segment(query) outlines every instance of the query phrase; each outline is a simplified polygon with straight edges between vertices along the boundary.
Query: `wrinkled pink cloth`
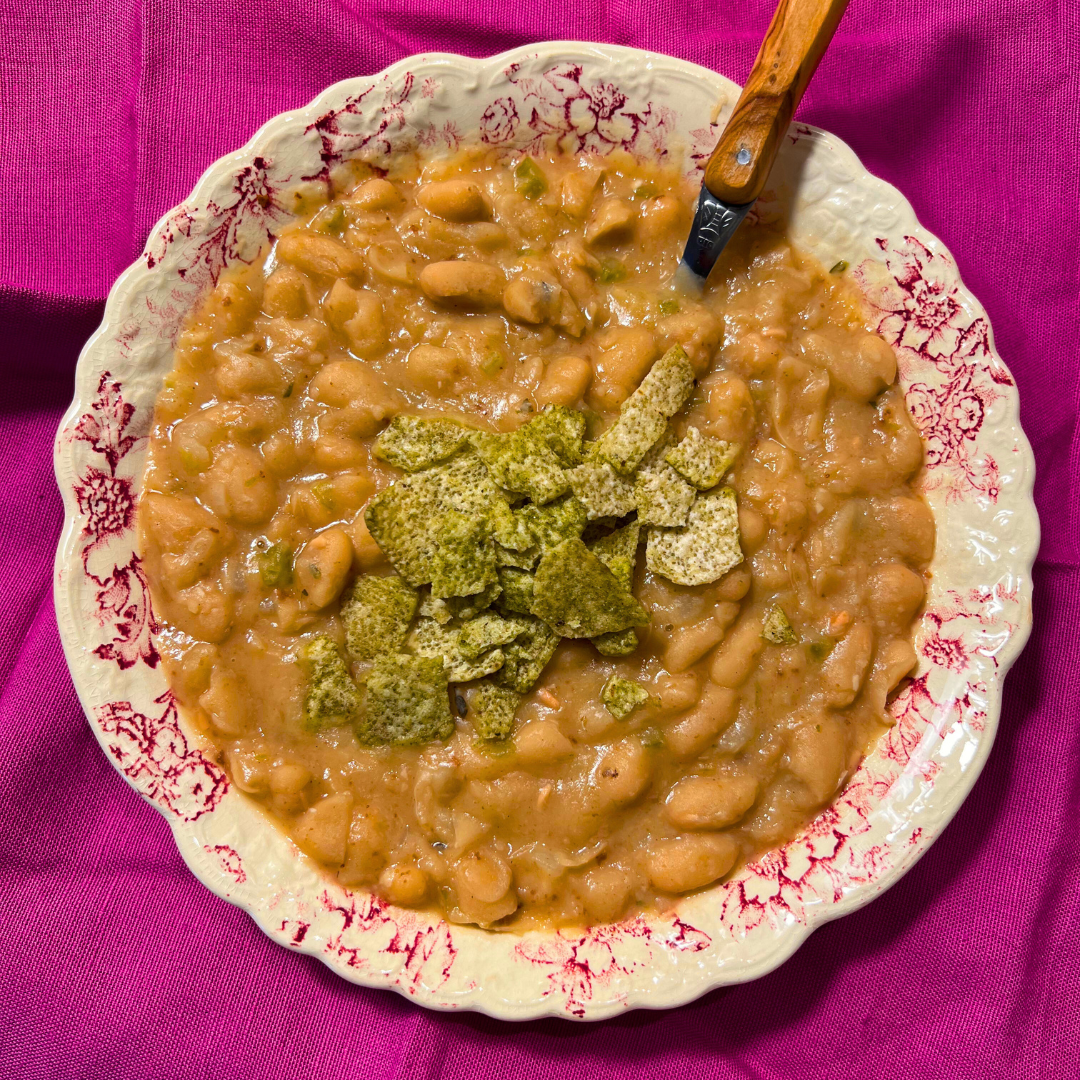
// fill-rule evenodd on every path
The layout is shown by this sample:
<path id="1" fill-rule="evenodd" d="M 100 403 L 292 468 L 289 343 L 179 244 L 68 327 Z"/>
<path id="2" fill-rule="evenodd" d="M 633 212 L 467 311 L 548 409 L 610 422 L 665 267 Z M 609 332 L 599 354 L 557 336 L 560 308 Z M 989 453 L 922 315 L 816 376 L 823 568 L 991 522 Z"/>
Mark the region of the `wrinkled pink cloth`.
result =
<path id="1" fill-rule="evenodd" d="M 7 471 L 0 506 L 0 561 L 6 590 L 0 660 L 0 1074 L 15 1078 L 317 1078 L 630 1077 L 894 1078 L 1075 1077 L 1080 1075 L 1080 638 L 1080 442 L 1077 438 L 1080 34 L 1076 4 L 1050 0 L 854 0 L 799 114 L 847 140 L 870 170 L 901 188 L 923 222 L 953 250 L 967 283 L 989 310 L 999 350 L 1019 383 L 1024 426 L 1035 447 L 1044 538 L 1035 578 L 1035 634 L 1008 680 L 998 743 L 974 792 L 939 842 L 899 885 L 867 908 L 820 931 L 774 974 L 668 1013 L 638 1012 L 590 1027 L 549 1020 L 512 1027 L 480 1016 L 427 1013 L 393 994 L 350 986 L 315 961 L 274 946 L 241 911 L 212 897 L 183 866 L 164 819 L 130 790 L 95 744 L 73 691 L 58 640 L 49 582 L 62 509 L 52 476 L 51 437 L 71 394 L 73 365 L 115 277 L 136 257 L 154 220 L 186 195 L 209 162 L 241 145 L 268 116 L 302 105 L 336 79 L 372 73 L 414 51 L 443 50 L 479 55 L 546 38 L 597 40 L 647 47 L 699 62 L 738 80 L 745 76 L 772 11 L 770 1 L 688 4 L 672 0 L 478 1 L 82 0 L 69 4 L 8 0 L 0 7 L 0 171 L 4 201 L 0 239 L 0 442 Z"/>

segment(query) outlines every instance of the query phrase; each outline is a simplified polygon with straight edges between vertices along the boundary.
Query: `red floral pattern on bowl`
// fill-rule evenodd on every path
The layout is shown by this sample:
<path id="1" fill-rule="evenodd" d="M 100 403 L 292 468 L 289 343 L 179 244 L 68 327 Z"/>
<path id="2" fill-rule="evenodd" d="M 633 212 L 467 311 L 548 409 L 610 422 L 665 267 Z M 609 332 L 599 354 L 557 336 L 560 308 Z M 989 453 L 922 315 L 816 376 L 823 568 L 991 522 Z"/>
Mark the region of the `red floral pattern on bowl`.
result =
<path id="1" fill-rule="evenodd" d="M 414 56 L 376 77 L 337 83 L 305 110 L 273 119 L 244 148 L 212 165 L 188 200 L 158 222 L 139 261 L 120 278 L 109 296 L 103 324 L 84 349 L 77 369 L 76 397 L 57 434 L 54 463 L 68 514 L 54 569 L 59 627 L 73 677 L 96 737 L 119 771 L 169 820 L 183 858 L 211 891 L 245 908 L 274 941 L 316 956 L 353 982 L 394 988 L 430 1008 L 472 1008 L 513 1020 L 548 1015 L 594 1020 L 633 1007 L 666 1007 L 689 1001 L 714 987 L 758 977 L 789 956 L 815 927 L 872 900 L 915 863 L 954 814 L 976 778 L 992 745 L 1004 676 L 1030 632 L 1031 566 L 1038 543 L 1038 522 L 1031 499 L 1034 462 L 1018 421 L 1016 386 L 995 351 L 986 314 L 964 288 L 949 252 L 920 226 L 899 192 L 866 173 L 848 147 L 823 131 L 793 125 L 756 216 L 786 219 L 796 240 L 826 263 L 848 260 L 883 336 L 895 347 L 907 399 L 928 448 L 920 485 L 935 510 L 939 537 L 927 607 L 916 634 L 919 668 L 891 707 L 896 721 L 838 800 L 795 839 L 668 913 L 575 932 L 489 933 L 403 909 L 332 883 L 239 793 L 186 725 L 166 685 L 154 639 L 157 626 L 133 528 L 152 410 L 182 321 L 229 265 L 252 260 L 288 216 L 295 189 L 327 184 L 334 168 L 356 157 L 376 163 L 418 146 L 435 153 L 477 140 L 514 150 L 556 141 L 567 150 L 622 151 L 670 159 L 697 173 L 738 93 L 720 76 L 675 59 L 617 47 L 552 42 L 481 61 L 446 55 Z"/>

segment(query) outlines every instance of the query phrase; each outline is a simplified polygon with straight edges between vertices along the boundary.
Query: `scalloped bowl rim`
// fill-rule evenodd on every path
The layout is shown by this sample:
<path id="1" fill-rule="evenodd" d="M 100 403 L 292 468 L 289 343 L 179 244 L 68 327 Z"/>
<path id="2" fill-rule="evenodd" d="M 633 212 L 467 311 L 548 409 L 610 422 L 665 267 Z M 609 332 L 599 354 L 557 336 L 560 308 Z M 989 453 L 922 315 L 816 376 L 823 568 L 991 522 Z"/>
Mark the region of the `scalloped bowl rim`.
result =
<path id="1" fill-rule="evenodd" d="M 368 977 L 346 969 L 315 946 L 296 945 L 272 922 L 272 914 L 230 892 L 223 877 L 210 874 L 191 846 L 188 825 L 140 791 L 168 819 L 181 854 L 192 872 L 216 895 L 246 910 L 268 937 L 319 958 L 336 972 L 362 985 L 388 987 L 430 1008 L 469 1008 L 500 1019 L 531 1019 L 548 1015 L 576 1019 L 599 1019 L 634 1008 L 669 1008 L 692 1001 L 712 989 L 757 978 L 784 962 L 817 926 L 857 910 L 895 883 L 921 858 L 960 807 L 981 772 L 994 741 L 1005 674 L 1026 643 L 1031 630 L 1030 572 L 1039 544 L 1039 525 L 1032 498 L 1034 459 L 1018 419 L 1015 389 L 997 426 L 1013 430 L 1022 469 L 1012 502 L 1027 515 L 1024 549 L 1015 556 L 1013 568 L 1022 579 L 1021 616 L 996 655 L 998 672 L 987 693 L 986 717 L 976 753 L 953 788 L 951 803 L 931 820 L 920 821 L 922 838 L 870 885 L 859 887 L 834 902 L 807 907 L 805 923 L 792 922 L 753 963 L 730 971 L 722 966 L 651 997 L 647 971 L 624 996 L 575 1013 L 554 993 L 542 1007 L 515 1007 L 515 1002 L 481 994 L 461 1003 L 423 999 L 399 981 Z M 272 135 L 301 118 L 311 123 L 348 92 L 380 81 L 389 82 L 419 68 L 465 69 L 478 76 L 505 70 L 508 65 L 540 55 L 551 62 L 632 60 L 662 67 L 673 65 L 681 72 L 715 85 L 718 93 L 738 89 L 728 79 L 693 63 L 646 50 L 570 41 L 539 42 L 480 60 L 451 53 L 425 53 L 407 57 L 376 74 L 343 80 L 330 86 L 304 107 L 276 115 L 263 124 L 241 148 L 217 159 L 202 174 L 187 199 L 160 217 L 149 233 L 143 255 L 120 275 L 109 293 L 101 325 L 85 344 L 77 364 L 75 397 L 58 429 L 54 457 L 57 479 L 65 500 L 65 522 L 54 565 L 54 594 L 63 645 L 80 701 L 90 719 L 94 710 L 89 696 L 93 680 L 82 671 L 83 652 L 73 630 L 76 616 L 63 573 L 80 561 L 76 546 L 82 518 L 67 488 L 72 440 L 64 437 L 87 409 L 99 369 L 94 357 L 99 344 L 115 335 L 122 297 L 144 279 L 147 253 L 182 208 L 200 203 L 251 161 Z M 945 247 L 919 224 L 909 203 L 896 188 L 869 174 L 850 147 L 832 135 L 807 127 L 807 132 L 824 139 L 863 184 L 869 184 L 907 214 L 906 231 L 955 264 Z M 957 284 L 972 312 L 985 320 L 985 311 L 961 282 Z M 102 728 L 90 725 L 106 754 L 110 749 Z M 987 319 L 988 350 L 999 363 Z"/>

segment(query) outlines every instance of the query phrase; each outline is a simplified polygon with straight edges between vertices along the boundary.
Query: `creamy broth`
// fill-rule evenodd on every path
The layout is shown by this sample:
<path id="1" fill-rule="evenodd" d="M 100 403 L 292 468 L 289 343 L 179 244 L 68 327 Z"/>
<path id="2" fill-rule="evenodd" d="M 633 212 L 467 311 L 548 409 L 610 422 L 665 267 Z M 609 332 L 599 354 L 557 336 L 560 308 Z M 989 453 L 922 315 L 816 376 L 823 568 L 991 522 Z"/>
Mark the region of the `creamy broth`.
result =
<path id="1" fill-rule="evenodd" d="M 332 202 L 303 214 L 253 266 L 225 275 L 179 338 L 174 369 L 158 399 L 140 514 L 142 551 L 163 628 L 159 640 L 173 691 L 238 784 L 343 885 L 369 888 L 396 904 L 437 907 L 452 920 L 502 928 L 606 922 L 671 904 L 794 834 L 834 797 L 887 724 L 886 699 L 916 662 L 910 638 L 935 540 L 932 514 L 911 487 L 923 449 L 904 403 L 891 347 L 868 330 L 859 297 L 838 266 L 832 273 L 792 247 L 779 230 L 749 223 L 739 230 L 699 301 L 670 289 L 697 193 L 676 170 L 629 158 L 517 157 L 472 150 L 447 159 L 400 161 L 388 175 L 355 173 L 338 183 Z M 447 417 L 487 432 L 514 432 L 552 405 L 583 413 L 591 440 L 605 431 L 663 354 L 681 345 L 697 382 L 671 423 L 673 440 L 691 430 L 739 448 L 724 484 L 735 491 L 742 561 L 707 585 L 680 585 L 648 569 L 643 528 L 631 589 L 650 616 L 628 656 L 603 656 L 590 640 L 564 638 L 518 706 L 507 738 L 478 736 L 476 682 L 450 683 L 451 734 L 417 745 L 374 745 L 347 721 L 316 728 L 304 720 L 311 673 L 303 649 L 324 634 L 362 686 L 371 666 L 348 655 L 340 603 L 357 578 L 393 573 L 364 513 L 403 473 L 375 455 L 376 440 L 394 417 Z M 603 701 L 613 674 L 638 684 L 646 700 L 620 719 Z M 585 541 L 620 523 L 591 519 Z"/>

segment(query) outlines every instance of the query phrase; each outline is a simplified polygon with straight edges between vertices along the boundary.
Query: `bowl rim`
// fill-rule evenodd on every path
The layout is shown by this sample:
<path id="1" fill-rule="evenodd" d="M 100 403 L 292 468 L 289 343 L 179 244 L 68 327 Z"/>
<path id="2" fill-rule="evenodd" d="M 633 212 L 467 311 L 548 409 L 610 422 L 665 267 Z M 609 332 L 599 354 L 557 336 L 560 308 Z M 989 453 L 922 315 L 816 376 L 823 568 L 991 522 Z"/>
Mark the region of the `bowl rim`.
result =
<path id="1" fill-rule="evenodd" d="M 81 646 L 70 631 L 76 616 L 63 573 L 78 556 L 75 549 L 81 516 L 71 497 L 69 467 L 71 439 L 64 439 L 88 405 L 99 370 L 93 358 L 98 345 L 114 333 L 122 296 L 147 273 L 147 254 L 179 210 L 198 202 L 239 167 L 246 165 L 276 130 L 302 118 L 312 120 L 349 90 L 398 78 L 420 66 L 496 74 L 520 60 L 542 55 L 553 62 L 629 59 L 663 67 L 673 66 L 726 92 L 738 87 L 717 72 L 667 54 L 624 46 L 559 40 L 533 43 L 480 59 L 447 52 L 428 52 L 406 57 L 378 72 L 334 82 L 303 107 L 274 115 L 259 127 L 242 147 L 216 159 L 203 171 L 187 198 L 163 214 L 149 231 L 142 254 L 115 281 L 108 294 L 101 324 L 83 347 L 76 367 L 74 400 L 59 424 L 54 447 L 54 470 L 65 502 L 65 519 L 54 564 L 54 598 L 63 647 L 79 699 L 89 719 L 92 715 L 88 684 L 80 674 Z M 894 884 L 919 860 L 958 811 L 984 767 L 995 738 L 1005 675 L 1026 643 L 1031 631 L 1031 570 L 1039 545 L 1039 522 L 1032 495 L 1035 472 L 1034 457 L 1019 422 L 1016 382 L 998 426 L 1010 429 L 1016 440 L 1022 472 L 1010 498 L 1024 517 L 1024 545 L 1014 556 L 1013 567 L 1022 579 L 1021 617 L 996 655 L 998 668 L 986 696 L 986 719 L 977 750 L 945 811 L 923 824 L 921 840 L 868 887 L 808 911 L 805 923 L 794 923 L 754 965 L 727 973 L 719 966 L 701 980 L 683 980 L 680 992 L 649 998 L 648 985 L 628 995 L 626 1001 L 606 1003 L 584 1015 L 571 1014 L 552 997 L 545 1008 L 516 1009 L 510 1001 L 481 995 L 461 1004 L 423 999 L 396 980 L 363 978 L 334 964 L 329 956 L 302 947 L 340 974 L 364 985 L 388 987 L 430 1008 L 469 1008 L 506 1021 L 550 1016 L 574 1019 L 601 1019 L 632 1008 L 665 1009 L 692 1001 L 712 989 L 761 977 L 789 958 L 818 926 L 859 909 Z M 276 941 L 292 945 L 254 904 L 222 888 L 221 879 L 211 878 L 189 842 L 185 825 L 158 802 L 148 799 L 169 820 L 179 851 L 191 870 L 212 892 L 247 911 L 263 931 Z M 806 132 L 822 138 L 854 169 L 860 181 L 872 182 L 907 214 L 906 231 L 956 265 L 946 246 L 919 224 L 909 203 L 895 187 L 868 172 L 846 142 L 805 124 Z M 986 321 L 988 354 L 1007 372 L 993 344 L 992 330 L 985 310 L 963 283 L 956 268 L 956 281 L 974 315 Z M 91 728 L 106 754 L 109 748 L 100 728 L 91 721 Z"/>

